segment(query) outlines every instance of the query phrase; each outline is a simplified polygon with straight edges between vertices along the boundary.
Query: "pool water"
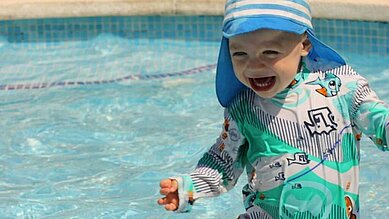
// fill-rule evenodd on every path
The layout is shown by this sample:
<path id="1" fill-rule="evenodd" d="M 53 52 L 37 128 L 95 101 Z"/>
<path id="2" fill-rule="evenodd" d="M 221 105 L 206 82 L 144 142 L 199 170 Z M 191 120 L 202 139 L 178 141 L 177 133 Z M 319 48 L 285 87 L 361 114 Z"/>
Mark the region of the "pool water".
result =
<path id="1" fill-rule="evenodd" d="M 61 42 L 48 44 L 32 43 L 11 44 L 4 40 L 0 44 L 0 218 L 7 218 L 234 218 L 244 211 L 241 201 L 241 188 L 245 183 L 245 175 L 241 178 L 237 186 L 230 192 L 214 199 L 199 200 L 189 214 L 174 214 L 166 211 L 155 202 L 159 197 L 159 181 L 164 178 L 189 172 L 194 168 L 199 158 L 211 146 L 221 130 L 223 119 L 223 110 L 218 104 L 214 89 L 214 68 L 180 76 L 168 75 L 177 72 L 188 71 L 215 64 L 217 57 L 219 42 L 181 41 L 177 40 L 125 39 L 104 33 L 93 40 Z M 389 210 L 389 189 L 385 186 L 389 180 L 389 153 L 380 152 L 368 139 L 363 139 L 361 155 L 361 218 L 384 218 Z M 389 92 L 387 88 L 389 81 L 389 58 L 342 52 L 349 63 L 370 81 L 371 85 L 382 99 L 389 103 Z M 125 77 L 129 75 L 152 75 L 156 77 Z"/>

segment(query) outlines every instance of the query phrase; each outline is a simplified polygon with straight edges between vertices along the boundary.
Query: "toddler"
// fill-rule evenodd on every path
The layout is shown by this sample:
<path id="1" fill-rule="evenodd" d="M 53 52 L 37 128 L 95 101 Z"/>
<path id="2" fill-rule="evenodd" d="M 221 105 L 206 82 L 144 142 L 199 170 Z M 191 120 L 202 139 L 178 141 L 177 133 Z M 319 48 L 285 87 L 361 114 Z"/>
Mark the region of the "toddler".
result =
<path id="1" fill-rule="evenodd" d="M 360 209 L 358 188 L 360 155 L 359 150 L 359 143 L 362 133 L 367 136 L 383 151 L 388 151 L 389 127 L 389 108 L 370 88 L 367 81 L 348 65 L 340 55 L 315 37 L 313 30 L 308 2 L 304 0 L 227 0 L 223 25 L 223 34 L 217 66 L 216 89 L 219 102 L 225 108 L 223 129 L 217 141 L 200 160 L 192 173 L 162 180 L 160 193 L 165 196 L 157 201 L 168 210 L 179 212 L 189 211 L 198 198 L 217 196 L 233 188 L 243 171 L 248 174 L 248 181 L 242 190 L 246 212 L 237 218 L 259 218 L 263 219 L 278 218 L 327 218 L 336 219 L 357 218 Z"/>

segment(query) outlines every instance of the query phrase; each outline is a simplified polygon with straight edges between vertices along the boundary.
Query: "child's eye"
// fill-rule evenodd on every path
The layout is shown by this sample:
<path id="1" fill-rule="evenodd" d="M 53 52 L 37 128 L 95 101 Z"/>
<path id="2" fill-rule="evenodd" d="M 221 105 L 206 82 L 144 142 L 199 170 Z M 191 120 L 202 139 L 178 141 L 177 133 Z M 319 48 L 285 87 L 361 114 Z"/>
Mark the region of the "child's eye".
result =
<path id="1" fill-rule="evenodd" d="M 264 52 L 263 50 L 263 55 L 277 55 L 280 53 L 278 51 L 272 50 L 265 50 Z"/>
<path id="2" fill-rule="evenodd" d="M 247 54 L 248 53 L 242 52 L 233 52 L 232 56 L 243 56 Z"/>

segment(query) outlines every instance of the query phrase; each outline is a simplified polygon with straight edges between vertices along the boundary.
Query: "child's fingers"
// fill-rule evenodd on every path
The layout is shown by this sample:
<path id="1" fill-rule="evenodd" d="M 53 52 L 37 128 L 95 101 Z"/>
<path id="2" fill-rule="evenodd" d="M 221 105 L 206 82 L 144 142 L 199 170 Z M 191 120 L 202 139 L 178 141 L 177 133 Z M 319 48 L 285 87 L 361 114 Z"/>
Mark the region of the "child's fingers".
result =
<path id="1" fill-rule="evenodd" d="M 171 190 L 169 191 L 174 192 L 176 192 L 178 188 L 178 182 L 175 180 L 171 180 Z"/>
<path id="2" fill-rule="evenodd" d="M 164 198 L 160 198 L 159 200 L 158 198 L 158 203 L 159 205 L 163 205 L 167 204 L 166 199 Z"/>
<path id="3" fill-rule="evenodd" d="M 170 179 L 165 179 L 160 181 L 160 186 L 161 188 L 165 188 L 169 187 L 169 189 L 172 185 L 172 180 Z"/>
<path id="4" fill-rule="evenodd" d="M 171 198 L 167 198 L 166 197 L 158 199 L 158 204 L 160 205 L 164 205 L 172 203 L 172 204 L 177 205 L 178 205 L 178 200 L 174 198 L 173 199 Z"/>
<path id="5" fill-rule="evenodd" d="M 171 188 L 170 187 L 168 188 L 161 188 L 160 190 L 160 194 L 163 195 L 169 195 L 167 194 L 171 193 Z"/>
<path id="6" fill-rule="evenodd" d="M 166 210 L 173 211 L 177 209 L 178 208 L 176 204 L 170 203 L 171 204 L 166 204 L 165 207 Z"/>
<path id="7" fill-rule="evenodd" d="M 176 192 L 178 188 L 178 184 L 176 180 L 169 179 L 165 179 L 160 182 L 160 188 L 161 186 L 160 192 L 162 195 L 166 195 L 171 192 Z"/>
<path id="8" fill-rule="evenodd" d="M 178 207 L 178 200 L 174 199 L 170 201 L 172 202 L 168 202 L 168 199 L 166 198 L 162 198 L 158 199 L 158 201 L 159 206 L 160 205 L 164 205 L 165 209 L 171 211 L 176 210 Z"/>

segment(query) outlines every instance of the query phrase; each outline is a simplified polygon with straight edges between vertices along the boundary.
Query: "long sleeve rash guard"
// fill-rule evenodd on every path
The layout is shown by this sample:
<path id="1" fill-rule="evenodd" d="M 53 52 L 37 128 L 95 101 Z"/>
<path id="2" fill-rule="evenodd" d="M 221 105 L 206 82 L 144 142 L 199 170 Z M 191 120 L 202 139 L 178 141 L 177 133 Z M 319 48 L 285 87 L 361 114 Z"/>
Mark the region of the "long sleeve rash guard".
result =
<path id="1" fill-rule="evenodd" d="M 217 141 L 200 160 L 196 168 L 192 173 L 175 178 L 179 183 L 179 211 L 187 211 L 197 198 L 216 196 L 229 190 L 235 185 L 242 172 L 246 170 L 248 181 L 243 190 L 245 212 L 240 218 L 328 218 L 335 219 L 358 218 L 359 206 L 359 144 L 362 134 L 368 137 L 383 151 L 388 151 L 389 125 L 389 108 L 370 88 L 366 80 L 350 67 L 346 65 L 324 72 L 309 72 L 305 70 L 297 74 L 294 80 L 289 87 L 270 99 L 261 98 L 252 91 L 248 89 L 239 94 L 225 111 L 223 129 Z"/>

